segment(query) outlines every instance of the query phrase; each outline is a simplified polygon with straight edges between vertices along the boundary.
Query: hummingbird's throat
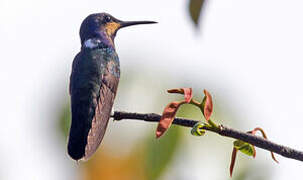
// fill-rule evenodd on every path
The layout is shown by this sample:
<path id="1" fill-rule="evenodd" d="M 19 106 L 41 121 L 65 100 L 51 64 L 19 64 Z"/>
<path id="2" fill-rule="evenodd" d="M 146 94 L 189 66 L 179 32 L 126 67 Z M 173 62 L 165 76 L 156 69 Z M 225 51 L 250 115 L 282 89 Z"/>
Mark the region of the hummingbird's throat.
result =
<path id="1" fill-rule="evenodd" d="M 122 26 L 120 24 L 115 22 L 110 22 L 112 23 L 108 23 L 105 25 L 105 29 L 108 36 L 111 37 L 115 35 L 117 30 Z"/>

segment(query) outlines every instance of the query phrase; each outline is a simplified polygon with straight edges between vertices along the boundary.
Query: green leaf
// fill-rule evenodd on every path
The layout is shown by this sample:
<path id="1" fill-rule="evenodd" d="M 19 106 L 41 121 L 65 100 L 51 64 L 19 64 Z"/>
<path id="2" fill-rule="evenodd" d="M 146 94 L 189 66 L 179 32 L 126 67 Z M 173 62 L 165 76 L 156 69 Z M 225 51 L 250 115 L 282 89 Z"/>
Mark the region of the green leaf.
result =
<path id="1" fill-rule="evenodd" d="M 255 151 L 254 146 L 250 144 L 240 140 L 236 140 L 235 142 L 234 140 L 234 144 L 233 142 L 235 148 L 245 154 L 249 156 L 253 156 L 254 158 L 255 154 Z"/>
<path id="2" fill-rule="evenodd" d="M 192 20 L 197 27 L 199 23 L 199 19 L 203 5 L 205 1 L 203 0 L 190 0 L 189 7 L 189 12 Z"/>
<path id="3" fill-rule="evenodd" d="M 192 129 L 191 132 L 192 135 L 197 136 L 203 136 L 204 135 L 206 131 L 203 129 L 201 129 L 205 126 L 204 123 L 196 123 Z"/>

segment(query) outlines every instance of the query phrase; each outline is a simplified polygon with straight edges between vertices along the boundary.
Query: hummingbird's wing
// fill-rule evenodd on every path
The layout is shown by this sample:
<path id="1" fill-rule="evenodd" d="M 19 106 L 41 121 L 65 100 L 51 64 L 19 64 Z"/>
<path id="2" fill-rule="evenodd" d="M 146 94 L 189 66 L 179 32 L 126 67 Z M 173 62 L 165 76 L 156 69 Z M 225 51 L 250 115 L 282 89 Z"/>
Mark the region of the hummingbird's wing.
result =
<path id="1" fill-rule="evenodd" d="M 117 55 L 115 53 L 109 55 L 96 49 L 96 52 L 80 52 L 76 57 L 73 64 L 73 69 L 70 81 L 70 87 L 72 114 L 72 121 L 68 145 L 68 152 L 71 157 L 76 160 L 82 159 L 87 160 L 96 151 L 104 136 L 110 116 L 118 85 L 120 72 L 119 71 L 119 63 Z"/>
<path id="2" fill-rule="evenodd" d="M 104 136 L 106 129 L 107 129 L 108 121 L 110 117 L 113 104 L 116 93 L 119 80 L 119 78 L 115 76 L 109 70 L 116 64 L 112 61 L 108 62 L 107 67 L 103 76 L 102 77 L 102 83 L 101 85 L 99 98 L 97 100 L 97 106 L 95 110 L 95 115 L 92 121 L 91 128 L 88 134 L 87 140 L 87 144 L 85 148 L 85 153 L 84 160 L 88 159 L 97 149 L 101 142 Z"/>

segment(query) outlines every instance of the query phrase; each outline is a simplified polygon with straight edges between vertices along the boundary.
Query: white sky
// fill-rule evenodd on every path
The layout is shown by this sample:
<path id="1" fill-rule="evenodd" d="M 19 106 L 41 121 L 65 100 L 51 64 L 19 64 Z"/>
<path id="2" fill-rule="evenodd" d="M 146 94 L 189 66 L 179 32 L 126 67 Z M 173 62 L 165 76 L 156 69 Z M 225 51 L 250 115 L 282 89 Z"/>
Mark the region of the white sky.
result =
<path id="1" fill-rule="evenodd" d="M 206 88 L 216 96 L 230 102 L 226 109 L 236 112 L 238 120 L 248 120 L 244 127 L 249 129 L 257 125 L 265 128 L 268 132 L 268 136 L 276 142 L 303 150 L 302 136 L 303 88 L 302 82 L 303 52 L 303 2 L 298 0 L 257 0 L 253 1 L 243 0 L 209 0 L 203 19 L 201 33 L 194 30 L 187 14 L 187 1 L 151 1 L 129 0 L 105 1 L 97 0 L 89 1 L 29 0 L 25 1 L 9 0 L 1 0 L 0 5 L 0 50 L 0 81 L 1 85 L 0 108 L 2 123 L 0 127 L 0 140 L 1 144 L 0 155 L 0 179 L 75 179 L 75 171 L 65 153 L 48 145 L 56 143 L 56 133 L 51 131 L 53 113 L 56 107 L 44 107 L 44 102 L 55 103 L 63 97 L 55 97 L 61 90 L 56 87 L 59 81 L 66 80 L 62 85 L 66 84 L 66 93 L 71 62 L 80 47 L 78 32 L 81 21 L 89 14 L 95 12 L 107 12 L 122 20 L 157 20 L 159 25 L 132 28 L 118 33 L 116 43 L 122 66 L 139 66 L 152 72 L 165 72 L 171 76 L 182 77 L 190 80 L 201 81 L 201 88 Z M 281 164 L 269 166 L 273 169 L 275 180 L 292 179 L 301 179 L 303 167 L 303 163 L 277 156 Z M 123 57 L 130 54 L 141 57 L 133 60 L 123 61 Z M 201 177 L 197 169 L 194 174 L 195 178 Z M 191 82 L 186 83 L 189 87 Z"/>

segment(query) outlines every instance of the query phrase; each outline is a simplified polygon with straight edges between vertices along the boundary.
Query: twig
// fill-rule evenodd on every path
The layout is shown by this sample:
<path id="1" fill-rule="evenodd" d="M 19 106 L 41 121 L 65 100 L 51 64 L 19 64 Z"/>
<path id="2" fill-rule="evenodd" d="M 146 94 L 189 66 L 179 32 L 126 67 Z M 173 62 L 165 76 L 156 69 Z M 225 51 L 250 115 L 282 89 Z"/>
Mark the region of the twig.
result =
<path id="1" fill-rule="evenodd" d="M 296 150 L 286 146 L 280 145 L 265 139 L 261 137 L 257 136 L 244 132 L 239 131 L 222 125 L 220 125 L 220 129 L 218 131 L 205 127 L 203 129 L 219 134 L 219 135 L 241 140 L 251 144 L 262 149 L 263 149 L 274 152 L 283 156 L 289 158 L 301 161 L 303 161 L 303 152 L 301 151 Z M 157 114 L 153 113 L 144 114 L 138 113 L 134 113 L 118 111 L 114 111 L 114 115 L 111 116 L 117 121 L 125 119 L 134 120 L 143 120 L 149 122 L 159 122 L 161 116 Z M 189 119 L 181 118 L 175 118 L 173 122 L 173 124 L 187 127 L 192 127 L 199 121 Z"/>

